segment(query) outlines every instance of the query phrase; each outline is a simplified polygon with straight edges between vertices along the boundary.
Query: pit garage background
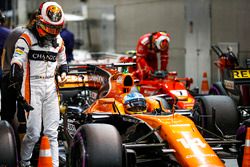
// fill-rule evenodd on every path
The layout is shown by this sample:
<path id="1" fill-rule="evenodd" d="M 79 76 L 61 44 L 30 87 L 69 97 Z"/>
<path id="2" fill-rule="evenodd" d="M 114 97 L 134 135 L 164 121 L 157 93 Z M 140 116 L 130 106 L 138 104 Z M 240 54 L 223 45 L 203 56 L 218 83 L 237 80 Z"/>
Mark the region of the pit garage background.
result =
<path id="1" fill-rule="evenodd" d="M 153 0 L 60 0 L 55 0 L 62 5 L 65 13 L 79 16 L 76 18 L 67 20 L 68 28 L 75 33 L 77 44 L 75 50 L 81 50 L 89 52 L 103 52 L 122 53 L 126 51 L 135 49 L 138 38 L 145 33 L 157 31 L 167 31 L 171 36 L 169 70 L 177 71 L 180 76 L 192 77 L 194 81 L 193 87 L 200 87 L 202 78 L 202 72 L 208 72 L 208 79 L 210 84 L 220 79 L 217 69 L 213 63 L 217 57 L 211 49 L 211 45 L 216 44 L 225 49 L 230 45 L 239 58 L 242 66 L 244 64 L 244 60 L 250 57 L 250 36 L 249 32 L 250 26 L 250 5 L 249 0 Z M 9 19 L 10 26 L 14 27 L 26 23 L 29 14 L 40 4 L 41 0 L 13 0 L 11 1 L 1 1 L 1 9 L 5 11 Z"/>

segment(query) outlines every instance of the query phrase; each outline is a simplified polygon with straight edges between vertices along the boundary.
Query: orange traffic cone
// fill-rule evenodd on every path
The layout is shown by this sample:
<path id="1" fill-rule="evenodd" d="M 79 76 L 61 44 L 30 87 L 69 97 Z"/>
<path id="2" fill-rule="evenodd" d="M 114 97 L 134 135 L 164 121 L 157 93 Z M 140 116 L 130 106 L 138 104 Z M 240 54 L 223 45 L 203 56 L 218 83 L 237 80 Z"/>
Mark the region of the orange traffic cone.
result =
<path id="1" fill-rule="evenodd" d="M 244 151 L 243 158 L 242 167 L 250 167 L 250 128 L 247 128 L 247 132 L 245 142 Z"/>
<path id="2" fill-rule="evenodd" d="M 43 136 L 41 140 L 40 150 L 39 152 L 38 167 L 53 167 L 52 161 L 52 157 L 50 147 L 49 141 L 47 136 Z"/>
<path id="3" fill-rule="evenodd" d="M 209 87 L 207 77 L 207 73 L 205 72 L 203 72 L 203 77 L 201 87 L 201 93 L 204 94 L 208 94 L 209 90 Z"/>

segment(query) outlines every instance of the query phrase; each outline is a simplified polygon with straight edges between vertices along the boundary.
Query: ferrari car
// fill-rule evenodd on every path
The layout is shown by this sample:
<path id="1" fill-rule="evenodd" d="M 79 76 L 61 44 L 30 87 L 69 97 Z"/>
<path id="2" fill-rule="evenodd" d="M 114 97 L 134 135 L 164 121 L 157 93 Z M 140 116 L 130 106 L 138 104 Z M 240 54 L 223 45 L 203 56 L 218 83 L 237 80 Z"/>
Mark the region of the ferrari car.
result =
<path id="1" fill-rule="evenodd" d="M 192 109 L 195 103 L 195 99 L 193 95 L 190 93 L 195 93 L 189 91 L 191 85 L 193 81 L 192 78 L 182 78 L 178 77 L 178 73 L 175 71 L 165 72 L 167 71 L 156 71 L 152 74 L 146 79 L 142 80 L 138 80 L 136 77 L 136 73 L 137 69 L 135 64 L 133 67 L 128 67 L 128 72 L 134 74 L 133 77 L 134 77 L 136 81 L 135 83 L 138 88 L 139 92 L 146 96 L 150 96 L 155 95 L 164 94 L 172 98 L 176 98 L 177 102 L 176 106 L 180 109 Z M 125 55 L 120 57 L 119 62 L 124 63 L 135 63 L 136 61 L 136 52 L 134 51 L 135 52 L 130 51 Z"/>
<path id="2" fill-rule="evenodd" d="M 190 88 L 193 81 L 192 78 L 186 77 L 178 77 L 178 73 L 175 71 L 156 71 L 149 77 L 147 79 L 141 80 L 136 79 L 136 70 L 137 70 L 135 66 L 131 67 L 128 67 L 128 72 L 135 74 L 133 77 L 137 80 L 135 84 L 138 89 L 137 90 L 145 96 L 159 95 L 163 94 L 168 99 L 175 99 L 176 101 L 174 107 L 179 110 L 185 111 L 185 113 L 189 112 L 198 127 L 202 130 L 201 133 L 208 137 L 212 135 L 204 131 L 208 130 L 220 136 L 234 138 L 238 127 L 240 122 L 240 115 L 237 109 L 233 100 L 225 96 L 225 94 L 216 94 L 208 96 L 201 94 L 196 90 L 191 90 Z M 125 55 L 119 59 L 119 62 L 130 63 L 135 62 L 135 52 Z M 169 103 L 172 109 L 173 104 Z"/>
<path id="3" fill-rule="evenodd" d="M 70 71 L 67 83 L 60 87 L 61 99 L 62 127 L 61 125 L 60 135 L 65 144 L 66 156 L 66 165 L 75 167 L 82 166 L 122 166 L 126 167 L 139 166 L 219 166 L 226 166 L 220 158 L 228 158 L 229 153 L 231 158 L 238 155 L 230 150 L 231 146 L 239 142 L 231 138 L 224 138 L 215 134 L 213 138 L 204 138 L 193 121 L 192 115 L 189 110 L 185 110 L 174 107 L 178 103 L 175 98 L 163 95 L 157 95 L 146 97 L 139 93 L 133 91 L 134 81 L 130 74 L 118 72 L 117 67 L 126 66 L 123 62 L 118 64 L 94 65 L 74 65 L 70 67 Z M 211 112 L 217 111 L 215 99 L 211 96 L 210 98 L 203 97 L 203 102 L 204 110 L 214 108 Z M 140 94 L 137 97 L 128 102 L 129 97 L 134 97 L 130 94 Z M 225 103 L 228 99 L 222 95 L 220 100 L 226 99 Z M 132 106 L 136 108 L 132 111 L 128 106 Z M 222 114 L 224 110 L 218 112 Z M 142 102 L 138 99 L 144 99 Z"/>

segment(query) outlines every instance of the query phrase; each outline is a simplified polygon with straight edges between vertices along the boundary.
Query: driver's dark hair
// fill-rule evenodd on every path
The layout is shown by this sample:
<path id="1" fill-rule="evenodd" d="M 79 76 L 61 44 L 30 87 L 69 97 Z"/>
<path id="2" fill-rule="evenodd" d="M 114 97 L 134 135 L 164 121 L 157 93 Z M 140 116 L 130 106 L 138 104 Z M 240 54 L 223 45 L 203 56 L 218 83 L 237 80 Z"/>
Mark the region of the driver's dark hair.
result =
<path id="1" fill-rule="evenodd" d="M 31 13 L 29 17 L 29 21 L 27 25 L 25 26 L 29 29 L 33 29 L 32 28 L 34 25 L 37 19 L 38 13 L 38 9 L 35 10 Z"/>

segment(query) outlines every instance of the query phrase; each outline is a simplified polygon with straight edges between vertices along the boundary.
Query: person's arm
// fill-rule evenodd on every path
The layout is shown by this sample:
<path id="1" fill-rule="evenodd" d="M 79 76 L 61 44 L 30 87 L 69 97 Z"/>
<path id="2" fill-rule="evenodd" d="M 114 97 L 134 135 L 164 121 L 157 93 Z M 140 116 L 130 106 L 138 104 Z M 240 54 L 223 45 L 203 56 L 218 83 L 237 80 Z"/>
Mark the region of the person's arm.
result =
<path id="1" fill-rule="evenodd" d="M 20 37 L 17 41 L 15 45 L 15 47 L 12 59 L 11 60 L 11 76 L 14 80 L 18 78 L 20 79 L 21 79 L 21 77 L 17 75 L 21 75 L 22 72 L 23 74 L 23 64 L 27 62 L 28 58 L 27 57 L 29 50 L 29 46 L 31 45 L 31 41 L 28 35 L 24 33 Z M 16 78 L 14 77 L 18 77 Z"/>
<path id="2" fill-rule="evenodd" d="M 59 76 L 57 78 L 59 84 L 63 84 L 66 82 L 67 76 L 66 78 L 68 71 L 68 67 L 66 59 L 65 47 L 63 42 L 62 40 L 61 44 L 58 54 L 58 68 Z"/>
<path id="3" fill-rule="evenodd" d="M 169 57 L 168 52 L 168 50 L 164 51 L 162 51 L 161 54 L 161 70 L 163 71 L 167 71 L 168 61 Z"/>
<path id="4" fill-rule="evenodd" d="M 31 41 L 28 35 L 26 34 L 22 34 L 15 44 L 15 47 L 13 57 L 11 61 L 11 68 L 10 81 L 11 85 L 16 91 L 16 98 L 19 103 L 23 108 L 25 111 L 29 112 L 29 111 L 34 109 L 33 107 L 29 105 L 29 104 L 23 96 L 22 97 L 21 91 L 20 91 L 23 79 L 23 67 L 24 63 L 27 63 L 28 59 L 29 46 L 31 46 Z"/>
<path id="5" fill-rule="evenodd" d="M 148 50 L 147 46 L 143 45 L 144 44 L 139 43 L 137 47 L 136 54 L 136 60 L 137 68 L 137 72 L 136 72 L 140 79 L 146 78 L 144 77 L 151 74 L 149 73 L 152 73 L 152 69 L 148 64 L 146 57 L 147 56 L 151 56 L 148 54 Z"/>

